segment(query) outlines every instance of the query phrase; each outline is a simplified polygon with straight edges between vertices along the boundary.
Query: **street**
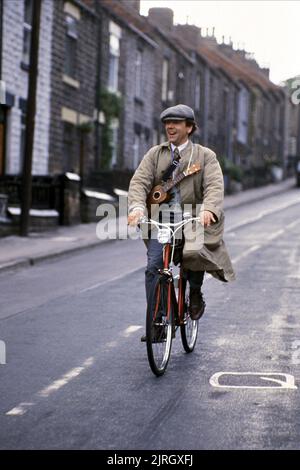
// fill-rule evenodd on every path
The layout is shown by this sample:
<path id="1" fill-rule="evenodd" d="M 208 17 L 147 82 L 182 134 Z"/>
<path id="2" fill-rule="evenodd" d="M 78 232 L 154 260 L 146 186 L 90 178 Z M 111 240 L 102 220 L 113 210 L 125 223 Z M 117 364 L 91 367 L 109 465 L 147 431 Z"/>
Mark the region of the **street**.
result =
<path id="1" fill-rule="evenodd" d="M 145 320 L 144 275 L 145 253 L 143 242 L 130 240 L 111 241 L 79 253 L 9 272 L 0 273 L 1 310 L 0 315 L 0 340 L 6 344 L 6 364 L 0 364 L 0 449 L 300 449 L 299 405 L 300 393 L 300 253 L 300 194 L 299 189 L 293 188 L 283 193 L 227 210 L 225 239 L 238 279 L 232 283 L 224 284 L 207 275 L 203 288 L 207 307 L 201 322 L 195 353 L 188 355 L 183 352 L 179 331 L 173 344 L 172 355 L 166 374 L 158 379 L 151 373 L 147 360 L 145 344 L 140 342 Z M 214 374 L 227 372 L 217 382 L 209 381 Z M 284 374 L 291 376 L 291 387 L 279 385 L 289 380 Z M 266 380 L 266 373 L 274 373 L 273 380 Z"/>

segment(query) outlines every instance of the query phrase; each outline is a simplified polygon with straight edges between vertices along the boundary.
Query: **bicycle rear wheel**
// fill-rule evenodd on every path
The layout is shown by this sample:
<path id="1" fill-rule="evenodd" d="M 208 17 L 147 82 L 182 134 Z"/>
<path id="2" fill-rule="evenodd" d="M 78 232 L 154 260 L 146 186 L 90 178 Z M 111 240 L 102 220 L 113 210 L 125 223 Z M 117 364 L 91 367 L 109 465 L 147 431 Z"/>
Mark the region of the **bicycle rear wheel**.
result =
<path id="1" fill-rule="evenodd" d="M 166 279 L 160 278 L 156 282 L 151 294 L 149 303 L 147 307 L 146 328 L 146 334 L 147 352 L 149 364 L 153 373 L 157 376 L 163 375 L 166 370 L 171 353 L 173 321 L 173 313 L 172 296 L 170 291 L 168 290 L 172 288 Z"/>
<path id="2" fill-rule="evenodd" d="M 189 295 L 190 291 L 189 284 L 186 280 L 185 282 L 184 295 L 184 315 L 183 324 L 180 328 L 182 342 L 184 349 L 187 353 L 191 353 L 194 349 L 196 344 L 198 333 L 198 320 L 192 320 L 190 316 L 189 309 Z"/>

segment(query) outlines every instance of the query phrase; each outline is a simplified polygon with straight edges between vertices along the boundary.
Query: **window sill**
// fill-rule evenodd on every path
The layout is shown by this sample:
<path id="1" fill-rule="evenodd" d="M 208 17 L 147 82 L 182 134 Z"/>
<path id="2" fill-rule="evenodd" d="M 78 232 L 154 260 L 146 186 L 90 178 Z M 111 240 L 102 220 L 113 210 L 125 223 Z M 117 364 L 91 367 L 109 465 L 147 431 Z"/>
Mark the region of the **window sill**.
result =
<path id="1" fill-rule="evenodd" d="M 67 75 L 63 74 L 62 78 L 63 82 L 72 87 L 78 89 L 80 88 L 80 82 Z"/>

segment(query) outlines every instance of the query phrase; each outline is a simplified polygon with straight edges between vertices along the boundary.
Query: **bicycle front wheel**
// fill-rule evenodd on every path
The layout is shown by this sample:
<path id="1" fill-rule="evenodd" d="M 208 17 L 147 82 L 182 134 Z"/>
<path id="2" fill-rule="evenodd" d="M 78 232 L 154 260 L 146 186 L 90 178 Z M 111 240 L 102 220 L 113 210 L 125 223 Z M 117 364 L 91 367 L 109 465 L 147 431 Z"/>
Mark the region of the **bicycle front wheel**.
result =
<path id="1" fill-rule="evenodd" d="M 147 307 L 146 328 L 146 338 L 148 359 L 152 372 L 157 376 L 163 375 L 167 367 L 171 352 L 172 340 L 173 318 L 174 313 L 172 303 L 171 286 L 166 279 L 161 278 L 156 282 L 149 299 L 149 303 Z"/>
<path id="2" fill-rule="evenodd" d="M 181 332 L 181 338 L 184 349 L 188 354 L 194 350 L 196 344 L 198 333 L 198 320 L 194 320 L 190 317 L 189 308 L 189 283 L 185 280 L 184 304 L 184 316 L 183 323 L 180 328 Z"/>

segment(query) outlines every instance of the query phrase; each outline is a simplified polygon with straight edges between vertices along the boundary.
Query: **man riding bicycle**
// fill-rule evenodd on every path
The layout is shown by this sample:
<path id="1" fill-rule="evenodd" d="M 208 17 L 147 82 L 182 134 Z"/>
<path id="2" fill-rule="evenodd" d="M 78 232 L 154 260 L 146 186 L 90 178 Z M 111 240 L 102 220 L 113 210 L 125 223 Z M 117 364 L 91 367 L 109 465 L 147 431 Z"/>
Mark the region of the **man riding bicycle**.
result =
<path id="1" fill-rule="evenodd" d="M 193 109 L 183 104 L 167 108 L 161 113 L 160 118 L 164 125 L 168 141 L 152 147 L 143 158 L 130 181 L 128 199 L 129 209 L 128 224 L 132 226 L 138 225 L 141 218 L 147 214 L 147 198 L 153 187 L 161 183 L 165 176 L 173 179 L 179 171 L 183 171 L 190 168 L 192 164 L 200 165 L 200 171 L 181 180 L 182 181 L 171 189 L 167 205 L 172 213 L 178 214 L 185 204 L 191 205 L 193 209 L 193 216 L 200 216 L 201 223 L 204 228 L 204 242 L 202 248 L 191 255 L 183 251 L 182 264 L 185 270 L 190 286 L 190 315 L 193 320 L 197 320 L 204 314 L 205 304 L 201 290 L 205 271 L 210 273 L 216 278 L 225 282 L 234 280 L 235 276 L 229 256 L 223 240 L 224 224 L 223 202 L 224 196 L 223 174 L 215 153 L 208 148 L 192 142 L 190 138 L 197 128 Z M 147 267 L 145 273 L 145 281 L 147 300 L 158 270 L 163 264 L 162 246 L 154 236 L 147 240 Z M 200 207 L 200 214 L 195 211 Z"/>

